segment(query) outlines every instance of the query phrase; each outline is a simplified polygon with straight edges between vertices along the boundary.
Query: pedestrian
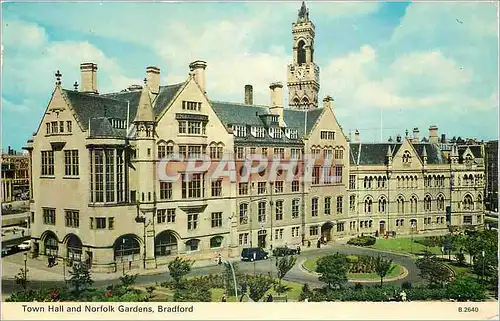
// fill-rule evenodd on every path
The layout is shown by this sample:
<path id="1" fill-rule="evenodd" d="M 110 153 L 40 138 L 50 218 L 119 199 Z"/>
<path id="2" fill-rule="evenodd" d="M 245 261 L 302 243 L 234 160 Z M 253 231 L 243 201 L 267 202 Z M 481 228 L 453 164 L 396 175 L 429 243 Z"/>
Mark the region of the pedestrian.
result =
<path id="1" fill-rule="evenodd" d="M 267 298 L 267 302 L 273 302 L 273 297 L 270 293 Z"/>
<path id="2" fill-rule="evenodd" d="M 301 249 L 301 247 L 299 246 L 297 246 L 297 254 L 300 255 Z"/>
<path id="3" fill-rule="evenodd" d="M 226 294 L 223 294 L 222 299 L 221 297 L 221 302 L 227 302 L 227 299 Z"/>
<path id="4" fill-rule="evenodd" d="M 405 291 L 403 289 L 401 293 L 400 292 L 401 301 L 406 302 L 407 300 L 407 295 Z"/>
<path id="5" fill-rule="evenodd" d="M 218 255 L 218 265 L 221 265 L 222 263 L 222 257 L 220 253 Z"/>
<path id="6" fill-rule="evenodd" d="M 51 256 L 49 256 L 47 257 L 48 263 L 48 267 L 51 267 Z"/>
<path id="7" fill-rule="evenodd" d="M 22 233 L 22 237 L 24 237 L 25 232 L 24 229 L 20 232 Z"/>
<path id="8" fill-rule="evenodd" d="M 320 239 L 318 239 L 317 244 L 317 248 L 320 248 L 321 247 L 321 243 Z"/>

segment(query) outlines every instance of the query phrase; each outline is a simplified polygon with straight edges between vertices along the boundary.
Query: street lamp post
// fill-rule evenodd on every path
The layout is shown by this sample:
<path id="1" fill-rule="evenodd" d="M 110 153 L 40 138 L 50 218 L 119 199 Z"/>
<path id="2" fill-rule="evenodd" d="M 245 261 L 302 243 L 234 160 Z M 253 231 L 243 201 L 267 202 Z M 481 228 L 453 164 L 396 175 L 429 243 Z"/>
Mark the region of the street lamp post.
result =
<path id="1" fill-rule="evenodd" d="M 227 262 L 231 268 L 233 279 L 234 285 L 235 295 L 236 299 L 238 297 L 237 284 L 236 279 L 235 272 L 232 262 L 228 260 L 224 261 Z"/>
<path id="2" fill-rule="evenodd" d="M 25 283 L 24 286 L 25 296 L 26 298 L 27 288 L 27 258 L 28 256 L 26 252 L 24 254 L 24 275 L 25 281 L 24 279 Z"/>
<path id="3" fill-rule="evenodd" d="M 413 221 L 411 224 L 411 232 L 410 230 L 411 234 L 410 232 L 411 236 L 411 242 L 410 247 L 411 245 L 410 253 L 413 254 L 413 235 L 415 224 Z"/>
<path id="4" fill-rule="evenodd" d="M 484 284 L 485 268 L 485 252 L 486 251 L 482 250 L 482 277 L 482 283 Z"/>
<path id="5" fill-rule="evenodd" d="M 125 275 L 125 271 L 124 256 L 124 250 L 125 240 L 123 237 L 121 247 L 122 256 L 121 254 L 122 266 L 122 274 Z"/>

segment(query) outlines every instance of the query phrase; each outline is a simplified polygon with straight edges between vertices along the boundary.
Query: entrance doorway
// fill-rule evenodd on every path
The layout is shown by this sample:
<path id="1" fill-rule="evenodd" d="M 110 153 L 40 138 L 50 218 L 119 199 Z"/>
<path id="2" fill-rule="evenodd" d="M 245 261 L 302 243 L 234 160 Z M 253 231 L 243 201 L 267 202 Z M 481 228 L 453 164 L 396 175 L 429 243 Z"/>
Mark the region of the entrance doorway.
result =
<path id="1" fill-rule="evenodd" d="M 267 231 L 265 230 L 259 230 L 258 235 L 258 247 L 265 248 L 266 248 L 266 241 Z"/>
<path id="2" fill-rule="evenodd" d="M 385 221 L 380 221 L 379 226 L 379 234 L 380 236 L 384 235 L 386 230 L 385 227 Z"/>
<path id="3" fill-rule="evenodd" d="M 323 240 L 327 240 L 325 241 L 327 242 L 331 241 L 332 237 L 332 233 L 333 223 L 331 222 L 327 222 L 323 224 L 321 228 L 321 235 Z"/>

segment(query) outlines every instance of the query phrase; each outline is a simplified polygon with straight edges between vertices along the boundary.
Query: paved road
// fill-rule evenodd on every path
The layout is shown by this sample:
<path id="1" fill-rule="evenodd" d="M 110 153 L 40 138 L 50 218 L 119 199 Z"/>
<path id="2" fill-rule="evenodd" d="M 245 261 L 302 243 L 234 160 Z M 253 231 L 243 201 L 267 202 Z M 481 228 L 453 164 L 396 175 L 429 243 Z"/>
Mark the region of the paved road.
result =
<path id="1" fill-rule="evenodd" d="M 298 259 L 296 264 L 284 279 L 302 284 L 307 283 L 313 287 L 321 286 L 322 284 L 316 276 L 305 272 L 299 267 L 299 263 L 306 259 L 315 258 L 326 254 L 338 252 L 359 255 L 378 255 L 380 252 L 376 250 L 339 244 L 335 244 L 324 248 L 305 251 L 303 251 Z M 386 257 L 401 265 L 405 266 L 409 272 L 407 277 L 403 279 L 385 283 L 396 284 L 400 284 L 405 281 L 409 281 L 414 284 L 422 282 L 422 279 L 418 276 L 419 270 L 415 265 L 414 260 L 410 257 L 393 253 L 381 253 Z M 241 271 L 248 274 L 253 274 L 254 272 L 258 274 L 266 274 L 271 270 L 272 276 L 276 276 L 275 259 L 272 258 L 268 260 L 255 262 L 241 262 L 238 264 Z M 139 275 L 135 283 L 140 284 L 160 283 L 171 279 L 165 267 L 165 272 L 152 275 Z M 189 276 L 196 276 L 221 273 L 223 267 L 215 266 L 194 267 Z M 14 279 L 2 279 L 2 296 L 7 296 L 12 293 L 19 290 L 19 286 L 15 284 Z M 30 281 L 30 287 L 36 288 L 41 286 L 46 287 L 60 286 L 65 283 L 62 281 L 46 281 L 39 280 L 35 281 Z M 119 284 L 120 280 L 103 280 L 95 281 L 94 286 L 100 287 L 112 284 Z"/>

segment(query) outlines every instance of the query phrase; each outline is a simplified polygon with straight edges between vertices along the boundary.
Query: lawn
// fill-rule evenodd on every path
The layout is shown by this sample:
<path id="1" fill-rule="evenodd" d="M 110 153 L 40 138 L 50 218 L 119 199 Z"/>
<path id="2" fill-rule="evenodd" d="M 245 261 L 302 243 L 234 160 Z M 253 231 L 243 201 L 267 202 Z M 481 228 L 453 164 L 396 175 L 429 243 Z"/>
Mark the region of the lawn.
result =
<path id="1" fill-rule="evenodd" d="M 157 286 L 154 292 L 154 296 L 151 301 L 156 302 L 172 302 L 174 290 Z M 286 294 L 288 301 L 298 301 L 300 293 L 301 293 L 302 285 L 298 283 L 289 281 L 282 280 L 282 285 L 285 285 L 291 288 Z M 212 302 L 220 302 L 223 294 L 224 294 L 224 289 L 219 288 L 211 289 L 212 295 Z M 268 294 L 272 294 L 273 296 L 277 296 L 277 294 L 272 286 L 271 290 L 270 288 L 263 297 L 264 300 Z M 228 302 L 235 302 L 240 300 L 232 296 L 228 296 L 227 299 Z M 139 286 L 135 287 L 144 290 L 148 286 L 146 285 Z"/>
<path id="2" fill-rule="evenodd" d="M 442 255 L 440 247 L 427 247 L 414 241 L 421 239 L 424 239 L 424 237 L 413 237 L 413 245 L 412 244 L 412 239 L 408 237 L 409 238 L 390 238 L 388 239 L 378 238 L 375 244 L 369 247 L 376 249 L 389 251 L 396 252 L 419 254 L 423 253 L 426 248 L 432 253 L 436 255 Z"/>
<path id="3" fill-rule="evenodd" d="M 347 277 L 350 279 L 375 279 L 379 280 L 381 278 L 375 273 L 348 273 Z M 400 265 L 396 264 L 392 265 L 395 266 L 394 270 L 386 276 L 386 278 L 390 278 L 398 276 L 402 274 L 403 273 L 403 269 Z M 308 270 L 312 271 L 316 271 L 316 260 L 318 259 L 308 259 L 303 264 Z"/>

